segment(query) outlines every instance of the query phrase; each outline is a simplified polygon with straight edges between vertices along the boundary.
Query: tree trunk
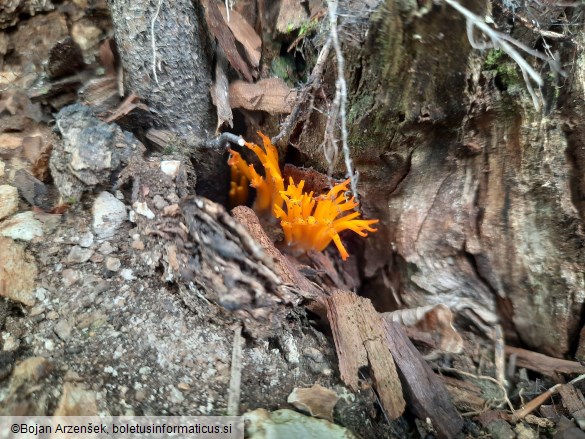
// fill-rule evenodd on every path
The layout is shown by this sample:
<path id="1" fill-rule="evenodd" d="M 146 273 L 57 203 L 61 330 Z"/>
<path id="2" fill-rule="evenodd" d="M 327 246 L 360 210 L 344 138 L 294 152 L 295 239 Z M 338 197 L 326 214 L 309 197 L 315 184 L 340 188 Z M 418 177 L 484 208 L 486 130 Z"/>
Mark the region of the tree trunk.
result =
<path id="1" fill-rule="evenodd" d="M 169 2 L 154 0 L 110 0 L 109 4 L 111 9 L 117 43 L 124 69 L 124 82 L 127 90 L 131 90 L 145 100 L 159 125 L 176 131 L 185 137 L 205 140 L 212 132 L 214 122 L 210 93 L 212 60 L 207 33 L 202 21 L 202 12 L 198 2 L 183 0 Z"/>
<path id="2" fill-rule="evenodd" d="M 383 220 L 376 238 L 368 239 L 363 256 L 364 294 L 372 298 L 380 310 L 442 302 L 454 308 L 470 308 L 489 322 L 494 322 L 496 313 L 508 330 L 508 339 L 519 337 L 526 345 L 559 357 L 573 352 L 580 327 L 585 294 L 583 241 L 584 181 L 582 172 L 585 156 L 583 152 L 583 56 L 575 60 L 575 45 L 551 43 L 561 56 L 561 65 L 569 64 L 567 77 L 559 85 L 551 72 L 544 70 L 546 106 L 542 112 L 535 111 L 518 68 L 508 57 L 492 50 L 484 53 L 470 49 L 464 17 L 446 4 L 432 4 L 429 9 L 400 8 L 399 3 L 389 0 L 369 17 L 367 38 L 355 24 L 345 28 L 346 77 L 350 93 L 348 124 L 351 154 L 360 176 L 359 189 L 367 216 Z M 328 169 L 321 148 L 326 116 L 314 111 L 297 145 L 321 171 Z M 461 3 L 481 17 L 489 13 L 489 1 Z M 330 97 L 334 94 L 334 62 L 327 71 Z M 524 32 L 523 40 L 534 48 L 537 35 Z M 346 14 L 359 24 L 359 8 Z M 341 160 L 336 173 L 346 173 Z M 485 58 L 500 57 L 489 65 Z"/>

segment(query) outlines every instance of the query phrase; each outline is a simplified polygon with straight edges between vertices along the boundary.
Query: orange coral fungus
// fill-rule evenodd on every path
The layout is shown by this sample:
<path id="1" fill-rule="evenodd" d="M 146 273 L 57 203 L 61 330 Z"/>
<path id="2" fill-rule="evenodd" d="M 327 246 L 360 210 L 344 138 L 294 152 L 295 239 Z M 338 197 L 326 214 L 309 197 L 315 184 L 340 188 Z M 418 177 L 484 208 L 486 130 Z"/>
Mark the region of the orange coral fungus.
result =
<path id="1" fill-rule="evenodd" d="M 286 190 L 278 162 L 278 152 L 267 137 L 258 132 L 263 141 L 263 149 L 256 144 L 245 142 L 245 145 L 257 155 L 264 168 L 264 177 L 258 174 L 252 165 L 248 165 L 238 152 L 232 150 L 228 163 L 231 167 L 232 179 L 230 190 L 230 202 L 241 205 L 247 198 L 247 190 L 242 189 L 248 180 L 257 191 L 253 208 L 259 213 L 269 212 L 279 219 L 284 232 L 285 241 L 293 250 L 305 252 L 310 250 L 323 251 L 333 241 L 345 261 L 349 255 L 341 240 L 339 233 L 345 230 L 351 230 L 364 238 L 369 233 L 377 230 L 371 226 L 379 221 L 358 219 L 361 213 L 353 210 L 359 205 L 354 198 L 346 198 L 349 180 L 336 185 L 324 195 L 315 197 L 313 193 L 302 192 L 306 181 L 302 180 L 297 186 L 290 177 Z M 343 212 L 353 211 L 342 217 Z"/>
<path id="2" fill-rule="evenodd" d="M 257 155 L 263 165 L 265 172 L 265 177 L 258 174 L 252 165 L 248 165 L 238 152 L 232 151 L 228 164 L 233 168 L 235 168 L 250 181 L 250 185 L 256 189 L 256 198 L 254 204 L 254 210 L 260 213 L 271 213 L 274 205 L 282 206 L 283 201 L 280 194 L 284 189 L 283 179 L 280 170 L 278 160 L 278 152 L 275 146 L 272 145 L 269 138 L 258 132 L 263 141 L 264 150 L 259 146 L 253 143 L 245 142 L 245 145 Z"/>
<path id="3" fill-rule="evenodd" d="M 338 218 L 344 212 L 355 209 L 358 205 L 354 198 L 347 199 L 345 194 L 348 189 L 349 179 L 335 186 L 325 195 L 315 198 L 312 192 L 308 194 L 303 192 L 304 180 L 297 187 L 291 178 L 286 191 L 281 192 L 287 211 L 277 206 L 274 207 L 275 216 L 280 219 L 286 242 L 296 250 L 305 251 L 313 250 L 322 251 L 333 241 L 345 261 L 349 255 L 341 241 L 339 233 L 349 229 L 363 237 L 367 236 L 367 231 L 372 232 L 377 231 L 370 226 L 374 224 L 379 220 L 359 220 L 360 212 L 356 211 Z"/>
<path id="4" fill-rule="evenodd" d="M 234 151 L 230 151 L 232 154 L 228 162 L 231 173 L 231 177 L 229 195 L 229 200 L 230 208 L 233 208 L 237 206 L 246 204 L 249 196 L 249 192 L 248 188 L 249 184 L 249 179 L 247 175 L 241 172 L 241 171 L 235 163 L 236 160 L 243 161 L 238 153 Z M 236 154 L 238 158 L 235 158 Z"/>

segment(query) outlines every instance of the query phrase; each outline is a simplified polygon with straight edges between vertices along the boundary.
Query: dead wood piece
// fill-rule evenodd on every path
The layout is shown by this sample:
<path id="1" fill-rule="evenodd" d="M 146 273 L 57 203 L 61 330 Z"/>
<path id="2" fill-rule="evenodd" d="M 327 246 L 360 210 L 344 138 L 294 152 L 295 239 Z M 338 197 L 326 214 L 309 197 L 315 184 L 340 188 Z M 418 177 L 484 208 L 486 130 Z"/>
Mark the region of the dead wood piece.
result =
<path id="1" fill-rule="evenodd" d="M 585 399 L 582 393 L 571 384 L 564 385 L 560 385 L 559 392 L 563 400 L 563 404 L 575 420 L 581 429 L 585 429 Z"/>
<path id="2" fill-rule="evenodd" d="M 440 437 L 447 438 L 454 437 L 463 429 L 463 421 L 456 409 L 443 382 L 431 369 L 421 355 L 410 341 L 399 325 L 382 319 L 382 326 L 388 346 L 396 362 L 408 402 L 414 413 L 421 419 L 430 418 Z"/>
<path id="3" fill-rule="evenodd" d="M 229 28 L 232 32 L 235 38 L 243 47 L 246 55 L 252 67 L 258 68 L 261 55 L 261 47 L 262 41 L 254 29 L 240 13 L 234 10 L 229 10 L 229 21 L 228 18 L 227 11 L 225 5 L 219 4 L 219 8 L 222 15 Z"/>
<path id="4" fill-rule="evenodd" d="M 23 168 L 16 171 L 13 183 L 18 189 L 20 195 L 33 206 L 39 207 L 45 211 L 50 211 L 57 203 L 58 194 L 54 191 L 50 191 L 50 186 L 47 186 L 41 181 L 36 178 Z"/>
<path id="5" fill-rule="evenodd" d="M 217 5 L 214 1 L 206 0 L 202 2 L 205 9 L 205 17 L 209 30 L 218 42 L 230 64 L 249 82 L 253 82 L 253 76 L 250 68 L 238 51 L 233 34 L 224 20 L 220 11 Z"/>
<path id="6" fill-rule="evenodd" d="M 89 81 L 79 90 L 79 96 L 83 103 L 92 107 L 97 115 L 113 110 L 120 102 L 120 97 L 118 91 L 118 87 L 116 78 L 112 76 L 108 76 L 101 78 L 96 78 Z"/>
<path id="7" fill-rule="evenodd" d="M 585 367 L 578 362 L 550 357 L 546 355 L 524 349 L 506 346 L 505 353 L 509 355 L 516 354 L 517 357 L 516 362 L 517 367 L 523 367 L 553 378 L 559 379 L 559 374 L 585 374 Z"/>
<path id="8" fill-rule="evenodd" d="M 285 82 L 279 78 L 269 78 L 261 80 L 256 83 L 252 84 L 239 80 L 232 82 L 229 87 L 230 102 L 231 108 L 240 108 L 257 111 L 265 111 L 271 113 L 287 114 L 291 112 L 296 98 L 296 91 L 287 86 Z"/>
<path id="9" fill-rule="evenodd" d="M 233 116 L 229 100 L 229 94 L 228 90 L 229 86 L 227 75 L 227 71 L 228 67 L 226 58 L 220 46 L 216 49 L 217 54 L 217 58 L 215 70 L 215 81 L 211 88 L 211 92 L 212 100 L 217 109 L 217 113 L 218 121 L 216 131 L 217 133 L 222 126 L 226 122 L 231 129 L 233 126 Z"/>
<path id="10" fill-rule="evenodd" d="M 229 215 L 222 206 L 202 197 L 193 196 L 186 199 L 180 204 L 184 220 L 189 230 L 190 239 L 194 245 L 184 249 L 180 256 L 181 275 L 184 280 L 191 281 L 204 292 L 206 298 L 230 310 L 270 307 L 279 299 L 273 295 L 281 283 L 280 279 L 271 268 L 270 261 L 259 246 L 253 240 L 243 226 Z"/>
<path id="11" fill-rule="evenodd" d="M 47 69 L 49 76 L 54 79 L 74 73 L 78 70 L 82 70 L 84 66 L 83 54 L 78 44 L 70 36 L 58 42 L 50 48 Z"/>
<path id="12" fill-rule="evenodd" d="M 149 111 L 148 107 L 144 104 L 140 102 L 140 98 L 133 92 L 123 100 L 118 107 L 114 110 L 110 116 L 105 119 L 105 123 L 110 123 L 118 120 L 123 117 L 127 115 L 136 108 L 139 108 L 145 111 Z"/>
<path id="13" fill-rule="evenodd" d="M 487 402 L 483 396 L 480 387 L 470 382 L 443 375 L 442 374 L 441 378 L 447 389 L 456 407 L 461 411 L 465 412 L 480 413 L 486 409 Z"/>
<path id="14" fill-rule="evenodd" d="M 321 386 L 319 384 L 315 384 L 309 388 L 295 388 L 286 401 L 293 405 L 298 409 L 307 412 L 312 416 L 333 421 L 333 410 L 339 398 L 335 391 Z"/>
<path id="15" fill-rule="evenodd" d="M 358 375 L 362 367 L 368 368 L 372 377 L 374 386 L 379 396 L 381 405 L 384 410 L 391 419 L 395 419 L 401 416 L 405 408 L 406 403 L 403 396 L 402 389 L 392 354 L 386 344 L 381 319 L 369 300 L 358 296 L 353 293 L 338 291 L 326 300 L 327 314 L 332 330 L 339 361 L 339 367 L 342 380 L 354 391 L 359 391 Z"/>
<path id="16" fill-rule="evenodd" d="M 408 334 L 412 333 L 415 337 L 418 334 L 424 337 L 424 340 L 429 340 L 432 346 L 437 348 L 446 352 L 459 353 L 463 350 L 463 339 L 453 326 L 453 314 L 447 306 L 442 304 L 414 308 L 395 311 L 382 314 L 382 318 L 390 322 L 401 324 L 408 327 L 415 327 L 418 331 L 406 332 Z"/>
<path id="17" fill-rule="evenodd" d="M 246 206 L 238 206 L 232 210 L 233 217 L 245 227 L 253 239 L 253 244 L 248 244 L 248 248 L 252 250 L 254 245 L 258 246 L 264 250 L 264 254 L 270 259 L 274 266 L 275 271 L 284 283 L 294 287 L 294 291 L 301 295 L 303 298 L 314 300 L 324 295 L 324 293 L 304 277 L 276 247 L 266 233 L 254 211 Z"/>

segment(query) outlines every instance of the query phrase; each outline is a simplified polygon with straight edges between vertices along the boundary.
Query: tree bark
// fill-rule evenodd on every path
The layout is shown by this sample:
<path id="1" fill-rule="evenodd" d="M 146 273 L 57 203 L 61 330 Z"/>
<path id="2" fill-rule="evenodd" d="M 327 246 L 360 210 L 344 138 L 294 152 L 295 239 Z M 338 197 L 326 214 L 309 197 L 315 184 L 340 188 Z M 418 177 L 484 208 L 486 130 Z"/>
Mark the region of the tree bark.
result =
<path id="1" fill-rule="evenodd" d="M 156 123 L 160 126 L 171 129 L 194 144 L 206 139 L 213 133 L 215 120 L 209 89 L 211 84 L 212 54 L 200 4 L 189 0 L 179 0 L 171 2 L 160 0 L 109 0 L 118 48 L 124 69 L 124 81 L 126 89 L 133 91 L 145 101 L 155 116 Z M 156 70 L 156 79 L 154 74 L 153 63 Z"/>
<path id="2" fill-rule="evenodd" d="M 443 303 L 457 309 L 470 308 L 491 323 L 497 313 L 508 330 L 508 340 L 518 338 L 528 346 L 559 357 L 574 352 L 585 296 L 583 240 L 583 115 L 578 103 L 583 101 L 583 54 L 572 64 L 577 49 L 570 44 L 555 44 L 562 61 L 573 65 L 560 98 L 554 94 L 556 84 L 551 73 L 544 70 L 546 82 L 542 92 L 547 99 L 544 112 L 535 112 L 518 68 L 509 58 L 487 69 L 486 54 L 470 49 L 464 17 L 444 3 L 425 9 L 407 8 L 389 0 L 368 18 L 368 37 L 355 26 L 345 30 L 346 77 L 350 93 L 348 123 L 351 154 L 360 175 L 359 187 L 367 217 L 381 218 L 380 231 L 367 241 L 362 264 L 366 281 L 363 291 L 383 311 L 401 306 Z M 325 171 L 328 165 L 321 151 L 326 115 L 314 111 L 297 144 L 315 166 Z M 489 13 L 489 1 L 461 3 L 481 17 Z M 329 96 L 334 95 L 334 61 L 326 74 Z M 359 10 L 348 13 L 359 24 Z M 346 173 L 342 162 L 336 168 L 338 175 Z"/>

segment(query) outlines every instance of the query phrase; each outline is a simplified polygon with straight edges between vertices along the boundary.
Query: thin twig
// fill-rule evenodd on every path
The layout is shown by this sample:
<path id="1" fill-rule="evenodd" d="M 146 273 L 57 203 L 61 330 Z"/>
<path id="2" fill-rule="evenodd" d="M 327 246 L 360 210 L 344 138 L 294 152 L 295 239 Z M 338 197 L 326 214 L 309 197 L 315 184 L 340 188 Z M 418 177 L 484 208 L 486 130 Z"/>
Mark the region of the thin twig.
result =
<path id="1" fill-rule="evenodd" d="M 205 144 L 205 147 L 212 149 L 218 149 L 229 143 L 227 142 L 236 144 L 240 146 L 244 146 L 244 139 L 240 136 L 230 133 L 225 132 L 213 139 L 208 140 Z"/>
<path id="2" fill-rule="evenodd" d="M 159 84 L 157 75 L 156 60 L 156 49 L 155 32 L 154 27 L 160 11 L 163 1 L 164 0 L 159 0 L 155 13 L 151 21 L 151 34 L 152 56 L 152 66 L 153 74 L 155 81 L 157 85 Z"/>
<path id="3" fill-rule="evenodd" d="M 239 408 L 241 389 L 242 359 L 242 347 L 241 326 L 238 326 L 234 332 L 232 355 L 230 383 L 228 393 L 227 414 L 229 416 L 237 416 L 239 413 Z"/>
<path id="4" fill-rule="evenodd" d="M 556 384 L 550 388 L 540 395 L 536 397 L 530 401 L 521 409 L 515 412 L 512 417 L 512 421 L 515 422 L 523 418 L 535 410 L 547 400 L 552 396 L 558 392 L 562 384 Z M 585 373 L 577 377 L 569 382 L 568 385 L 573 385 L 585 379 Z"/>
<path id="5" fill-rule="evenodd" d="M 339 96 L 339 116 L 341 124 L 342 145 L 342 149 L 344 156 L 345 165 L 350 182 L 351 190 L 355 198 L 358 199 L 357 186 L 357 175 L 354 171 L 348 143 L 347 118 L 346 110 L 347 104 L 347 85 L 344 74 L 345 67 L 344 66 L 345 62 L 342 51 L 337 30 L 337 16 L 338 0 L 328 0 L 328 10 L 330 26 L 330 33 L 334 49 L 336 54 L 337 66 L 336 101 Z"/>

